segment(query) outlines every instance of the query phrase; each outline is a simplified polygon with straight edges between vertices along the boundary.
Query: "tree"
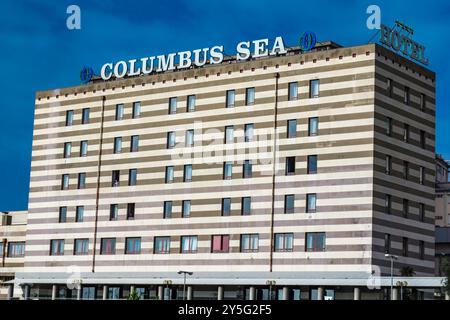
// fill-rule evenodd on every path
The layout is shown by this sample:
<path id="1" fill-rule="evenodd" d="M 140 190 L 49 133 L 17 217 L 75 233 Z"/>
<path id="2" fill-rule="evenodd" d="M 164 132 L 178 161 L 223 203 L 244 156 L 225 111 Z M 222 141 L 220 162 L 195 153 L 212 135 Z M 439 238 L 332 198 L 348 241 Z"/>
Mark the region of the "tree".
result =
<path id="1" fill-rule="evenodd" d="M 450 294 L 450 285 L 449 281 L 450 275 L 450 257 L 446 256 L 442 258 L 440 267 L 441 269 L 441 273 L 444 278 L 443 284 L 443 288 L 445 293 Z"/>
<path id="2" fill-rule="evenodd" d="M 414 269 L 410 266 L 405 266 L 400 269 L 400 273 L 402 277 L 412 277 L 416 274 L 415 273 Z"/>
<path id="3" fill-rule="evenodd" d="M 415 288 L 405 288 L 403 296 L 404 300 L 415 300 L 416 295 L 417 291 Z M 405 266 L 400 269 L 400 275 L 403 277 L 412 277 L 416 274 L 415 273 L 414 269 L 410 266 Z"/>
<path id="4" fill-rule="evenodd" d="M 131 291 L 127 299 L 128 300 L 140 300 L 140 298 L 141 298 L 139 293 L 135 290 L 134 290 L 132 291 Z"/>

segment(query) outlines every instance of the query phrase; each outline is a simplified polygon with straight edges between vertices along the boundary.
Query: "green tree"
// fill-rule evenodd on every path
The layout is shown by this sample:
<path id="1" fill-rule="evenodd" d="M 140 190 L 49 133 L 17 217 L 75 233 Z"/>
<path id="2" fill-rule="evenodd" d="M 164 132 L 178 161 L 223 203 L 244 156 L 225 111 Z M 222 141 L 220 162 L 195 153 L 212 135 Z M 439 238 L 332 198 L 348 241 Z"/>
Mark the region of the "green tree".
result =
<path id="1" fill-rule="evenodd" d="M 403 297 L 404 300 L 415 300 L 416 298 L 417 290 L 414 288 L 404 288 L 404 292 Z M 414 269 L 410 266 L 405 266 L 400 269 L 400 275 L 403 277 L 412 277 L 416 274 L 415 273 Z"/>
<path id="2" fill-rule="evenodd" d="M 446 256 L 442 258 L 440 267 L 442 276 L 444 277 L 443 286 L 444 292 L 448 294 L 450 294 L 450 285 L 449 281 L 450 275 L 450 257 Z"/>
<path id="3" fill-rule="evenodd" d="M 414 269 L 410 266 L 405 266 L 400 269 L 400 273 L 402 277 L 412 277 L 416 274 L 415 273 Z"/>
<path id="4" fill-rule="evenodd" d="M 131 291 L 127 299 L 128 300 L 140 300 L 140 298 L 141 298 L 139 293 L 135 290 L 134 290 L 132 291 Z"/>

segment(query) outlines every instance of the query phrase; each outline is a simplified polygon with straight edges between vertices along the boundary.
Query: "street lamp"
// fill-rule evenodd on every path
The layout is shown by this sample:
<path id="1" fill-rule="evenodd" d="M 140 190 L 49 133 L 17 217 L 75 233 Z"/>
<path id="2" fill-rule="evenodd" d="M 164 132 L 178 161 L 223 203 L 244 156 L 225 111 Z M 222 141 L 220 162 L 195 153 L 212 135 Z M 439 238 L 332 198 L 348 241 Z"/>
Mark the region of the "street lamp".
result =
<path id="1" fill-rule="evenodd" d="M 385 256 L 385 257 L 390 259 L 391 261 L 391 300 L 393 300 L 393 270 L 394 260 L 397 260 L 398 258 L 398 256 L 386 253 Z"/>
<path id="2" fill-rule="evenodd" d="M 178 270 L 178 274 L 182 274 L 184 275 L 183 292 L 183 300 L 186 300 L 186 275 L 191 275 L 189 276 L 193 275 L 193 272 L 185 271 L 180 270 L 179 272 Z"/>

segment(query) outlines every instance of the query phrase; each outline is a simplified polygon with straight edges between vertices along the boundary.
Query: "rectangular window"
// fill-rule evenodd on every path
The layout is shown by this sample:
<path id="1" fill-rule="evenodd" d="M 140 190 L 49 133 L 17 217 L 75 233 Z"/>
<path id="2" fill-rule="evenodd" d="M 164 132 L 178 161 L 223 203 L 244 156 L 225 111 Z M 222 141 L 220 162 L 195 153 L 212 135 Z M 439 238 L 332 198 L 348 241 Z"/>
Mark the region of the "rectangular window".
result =
<path id="1" fill-rule="evenodd" d="M 87 255 L 89 252 L 89 240 L 87 239 L 75 239 L 74 246 L 74 255 Z"/>
<path id="2" fill-rule="evenodd" d="M 110 207 L 110 216 L 109 220 L 111 221 L 115 221 L 118 220 L 118 213 L 119 209 L 118 204 L 111 204 Z"/>
<path id="3" fill-rule="evenodd" d="M 116 239 L 114 238 L 102 238 L 101 241 L 101 250 L 100 248 L 101 255 L 114 255 L 116 252 Z"/>
<path id="4" fill-rule="evenodd" d="M 70 158 L 71 154 L 71 150 L 72 144 L 71 142 L 67 142 L 65 143 L 64 144 L 63 157 L 66 158 Z"/>
<path id="5" fill-rule="evenodd" d="M 235 103 L 235 90 L 228 90 L 226 93 L 226 106 L 227 108 L 231 108 L 234 107 Z"/>
<path id="6" fill-rule="evenodd" d="M 77 206 L 76 209 L 76 214 L 75 221 L 78 222 L 83 222 L 84 216 L 84 206 Z"/>
<path id="7" fill-rule="evenodd" d="M 404 142 L 409 142 L 409 126 L 408 124 L 404 124 L 403 137 Z"/>
<path id="8" fill-rule="evenodd" d="M 409 176 L 409 162 L 407 161 L 403 161 L 403 178 L 406 180 L 408 180 Z"/>
<path id="9" fill-rule="evenodd" d="M 127 220 L 134 220 L 135 216 L 135 203 L 128 203 L 127 206 Z"/>
<path id="10" fill-rule="evenodd" d="M 211 249 L 212 253 L 225 253 L 229 251 L 229 239 L 230 239 L 229 235 L 214 235 L 212 236 L 212 240 Z"/>
<path id="11" fill-rule="evenodd" d="M 419 183 L 422 185 L 424 185 L 425 181 L 425 168 L 422 166 L 420 166 L 419 171 Z"/>
<path id="12" fill-rule="evenodd" d="M 186 182 L 191 182 L 192 180 L 192 165 L 190 164 L 186 165 L 184 165 L 183 181 Z"/>
<path id="13" fill-rule="evenodd" d="M 222 216 L 229 216 L 231 213 L 231 198 L 223 198 L 222 201 L 222 207 L 221 212 Z"/>
<path id="14" fill-rule="evenodd" d="M 191 201 L 189 200 L 183 200 L 182 203 L 182 216 L 183 218 L 187 218 L 190 217 L 191 209 Z"/>
<path id="15" fill-rule="evenodd" d="M 245 142 L 248 142 L 253 141 L 254 137 L 254 124 L 252 123 L 248 124 L 245 124 L 244 130 Z"/>
<path id="16" fill-rule="evenodd" d="M 169 254 L 170 252 L 170 238 L 169 236 L 166 236 L 162 237 L 154 237 L 154 253 L 157 254 Z"/>
<path id="17" fill-rule="evenodd" d="M 126 238 L 125 244 L 126 242 L 125 249 L 125 254 L 140 254 L 141 250 L 141 238 L 139 237 L 129 237 L 131 238 Z"/>
<path id="18" fill-rule="evenodd" d="M 420 94 L 420 109 L 421 111 L 425 111 L 426 105 L 426 96 L 424 94 Z"/>
<path id="19" fill-rule="evenodd" d="M 243 166 L 243 178 L 251 178 L 252 176 L 252 161 L 250 160 L 245 160 Z"/>
<path id="20" fill-rule="evenodd" d="M 288 101 L 297 100 L 298 96 L 298 83 L 296 82 L 292 82 L 288 84 Z"/>
<path id="21" fill-rule="evenodd" d="M 389 254 L 391 250 L 391 238 L 390 234 L 385 234 L 384 237 L 384 248 L 385 254 Z"/>
<path id="22" fill-rule="evenodd" d="M 128 179 L 129 183 L 129 186 L 135 186 L 137 183 L 137 169 L 130 169 L 129 171 L 129 175 Z"/>
<path id="23" fill-rule="evenodd" d="M 421 260 L 423 260 L 425 255 L 425 245 L 424 241 L 420 240 L 422 241 L 419 241 L 419 256 Z"/>
<path id="24" fill-rule="evenodd" d="M 134 102 L 133 105 L 132 114 L 132 118 L 135 119 L 140 117 L 141 111 L 141 102 Z"/>
<path id="25" fill-rule="evenodd" d="M 251 213 L 251 197 L 242 197 L 241 204 L 241 214 L 244 215 L 250 215 Z"/>
<path id="26" fill-rule="evenodd" d="M 196 99 L 195 95 L 189 95 L 187 98 L 187 112 L 193 112 L 195 111 Z"/>
<path id="27" fill-rule="evenodd" d="M 293 241 L 294 237 L 293 233 L 278 233 L 274 235 L 274 251 L 277 252 L 289 252 L 293 251 Z"/>
<path id="28" fill-rule="evenodd" d="M 87 156 L 88 148 L 88 141 L 86 140 L 80 142 L 80 157 L 84 157 Z"/>
<path id="29" fill-rule="evenodd" d="M 308 213 L 312 213 L 316 212 L 316 194 L 307 194 L 306 201 L 306 212 Z"/>
<path id="30" fill-rule="evenodd" d="M 409 210 L 409 203 L 408 199 L 403 199 L 403 216 L 404 218 L 408 218 Z"/>
<path id="31" fill-rule="evenodd" d="M 8 245 L 8 251 L 7 256 L 13 258 L 20 257 L 24 257 L 25 253 L 25 242 L 9 242 Z M 2 250 L 1 254 L 3 254 L 3 247 Z"/>
<path id="32" fill-rule="evenodd" d="M 171 201 L 164 201 L 163 216 L 164 219 L 170 219 L 172 216 L 172 212 L 173 202 Z"/>
<path id="33" fill-rule="evenodd" d="M 169 114 L 176 114 L 177 110 L 177 99 L 176 97 L 172 97 L 170 98 L 169 99 Z"/>
<path id="34" fill-rule="evenodd" d="M 326 251 L 326 234 L 323 232 L 314 232 L 312 233 L 306 233 L 306 243 L 305 247 L 307 252 L 313 252 Z"/>
<path id="35" fill-rule="evenodd" d="M 393 82 L 392 79 L 387 78 L 386 80 L 387 84 L 387 95 L 390 97 L 392 97 L 393 86 Z"/>
<path id="36" fill-rule="evenodd" d="M 318 124 L 319 122 L 317 117 L 312 117 L 308 119 L 308 136 L 314 136 L 318 135 Z"/>
<path id="37" fill-rule="evenodd" d="M 114 154 L 122 153 L 121 152 L 122 142 L 122 138 L 120 137 L 115 137 L 114 140 Z"/>
<path id="38" fill-rule="evenodd" d="M 228 180 L 232 179 L 232 162 L 224 162 L 223 174 L 223 178 L 224 180 Z"/>
<path id="39" fill-rule="evenodd" d="M 170 131 L 172 132 L 168 132 L 167 137 L 167 149 L 170 149 L 175 147 L 176 140 L 176 136 L 174 131 Z"/>
<path id="40" fill-rule="evenodd" d="M 62 177 L 61 190 L 68 190 L 69 188 L 69 174 L 63 174 Z"/>
<path id="41" fill-rule="evenodd" d="M 120 171 L 118 170 L 113 170 L 112 173 L 112 187 L 118 187 L 120 184 Z"/>
<path id="42" fill-rule="evenodd" d="M 165 183 L 173 183 L 174 179 L 174 167 L 172 166 L 166 166 L 165 179 Z"/>
<path id="43" fill-rule="evenodd" d="M 135 135 L 131 137 L 130 152 L 137 152 L 139 148 L 139 136 L 137 135 Z"/>
<path id="44" fill-rule="evenodd" d="M 319 86 L 320 80 L 316 79 L 310 81 L 310 98 L 318 98 L 319 96 Z"/>
<path id="45" fill-rule="evenodd" d="M 410 89 L 409 87 L 405 87 L 404 90 L 404 103 L 408 105 L 409 105 L 410 101 Z"/>
<path id="46" fill-rule="evenodd" d="M 185 145 L 186 147 L 190 147 L 194 146 L 194 130 L 192 129 L 186 131 L 185 141 Z"/>
<path id="47" fill-rule="evenodd" d="M 386 155 L 385 162 L 385 172 L 388 176 L 389 175 L 391 174 L 392 160 L 390 155 Z"/>
<path id="48" fill-rule="evenodd" d="M 58 218 L 59 223 L 65 223 L 67 220 L 67 208 L 65 205 L 64 207 L 60 207 L 59 210 L 59 220 Z"/>
<path id="49" fill-rule="evenodd" d="M 392 118 L 388 117 L 386 119 L 386 134 L 387 136 L 391 136 L 392 132 Z"/>
<path id="50" fill-rule="evenodd" d="M 78 189 L 84 189 L 86 186 L 86 173 L 79 173 L 78 176 Z"/>
<path id="51" fill-rule="evenodd" d="M 123 120 L 124 116 L 124 105 L 122 104 L 118 104 L 116 105 L 115 120 Z"/>
<path id="52" fill-rule="evenodd" d="M 307 173 L 310 174 L 316 174 L 317 172 L 317 155 L 309 155 L 307 158 Z"/>
<path id="53" fill-rule="evenodd" d="M 181 239 L 181 253 L 193 253 L 197 252 L 198 246 L 198 237 L 196 236 L 182 236 Z"/>
<path id="54" fill-rule="evenodd" d="M 90 119 L 89 120 L 90 116 L 90 109 L 88 108 L 84 108 L 82 111 L 82 124 L 88 124 Z"/>
<path id="55" fill-rule="evenodd" d="M 66 112 L 66 120 L 65 125 L 68 126 L 72 126 L 73 124 L 74 112 L 73 110 L 69 110 L 67 111 Z"/>
<path id="56" fill-rule="evenodd" d="M 295 199 L 295 195 L 291 194 L 289 195 L 285 195 L 284 204 L 284 213 L 294 213 L 294 207 Z"/>
<path id="57" fill-rule="evenodd" d="M 3 257 L 5 255 L 4 246 L 3 242 L 0 242 L 0 257 Z"/>
<path id="58" fill-rule="evenodd" d="M 50 255 L 53 256 L 59 256 L 64 255 L 64 249 L 65 241 L 61 239 L 57 239 L 59 240 L 51 240 L 50 243 Z"/>
<path id="59" fill-rule="evenodd" d="M 404 257 L 407 257 L 408 255 L 409 250 L 408 249 L 408 238 L 404 237 L 403 236 L 402 243 L 402 252 Z"/>
<path id="60" fill-rule="evenodd" d="M 240 244 L 240 251 L 243 252 L 257 252 L 259 249 L 259 235 L 257 234 L 243 234 L 241 235 Z"/>
<path id="61" fill-rule="evenodd" d="M 425 218 L 425 205 L 422 203 L 420 203 L 419 206 L 419 220 L 422 222 L 424 222 Z"/>
<path id="62" fill-rule="evenodd" d="M 255 101 L 255 88 L 251 87 L 253 88 L 247 88 L 246 91 L 246 104 L 247 106 L 254 105 Z"/>
<path id="63" fill-rule="evenodd" d="M 287 175 L 291 175 L 295 174 L 295 157 L 287 157 L 286 160 L 285 174 Z"/>
<path id="64" fill-rule="evenodd" d="M 420 130 L 420 145 L 422 149 L 425 149 L 426 147 L 426 136 L 425 131 L 421 130 Z"/>
<path id="65" fill-rule="evenodd" d="M 226 144 L 235 142 L 234 141 L 234 126 L 226 126 L 225 128 L 225 132 L 224 143 Z"/>
<path id="66" fill-rule="evenodd" d="M 391 195 L 387 194 L 385 196 L 385 213 L 387 214 L 391 214 L 392 203 L 391 199 Z"/>
<path id="67" fill-rule="evenodd" d="M 297 121 L 296 119 L 292 119 L 287 121 L 287 138 L 294 138 L 296 137 L 297 127 Z"/>

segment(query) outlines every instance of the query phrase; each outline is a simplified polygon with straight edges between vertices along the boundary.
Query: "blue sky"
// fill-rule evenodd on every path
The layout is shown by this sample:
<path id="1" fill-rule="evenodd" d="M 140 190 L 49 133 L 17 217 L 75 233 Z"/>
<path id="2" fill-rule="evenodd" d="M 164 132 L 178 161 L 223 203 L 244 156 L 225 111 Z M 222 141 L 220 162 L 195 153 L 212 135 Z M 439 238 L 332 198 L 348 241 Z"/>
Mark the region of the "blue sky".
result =
<path id="1" fill-rule="evenodd" d="M 80 84 L 79 71 L 83 65 L 91 66 L 98 72 L 102 64 L 109 61 L 123 60 L 223 44 L 226 52 L 231 54 L 239 41 L 283 36 L 286 45 L 295 45 L 300 34 L 305 31 L 315 31 L 319 40 L 332 40 L 343 45 L 357 45 L 367 43 L 374 31 L 366 29 L 367 5 L 375 4 L 380 5 L 383 23 L 390 25 L 398 19 L 415 28 L 414 39 L 425 45 L 430 63 L 429 68 L 437 72 L 437 152 L 450 159 L 450 143 L 447 126 L 450 115 L 448 108 L 450 97 L 450 75 L 449 64 L 450 4 L 449 0 L 409 1 L 374 1 L 349 0 L 343 1 L 259 0 L 195 1 L 113 1 L 109 0 L 93 1 L 61 1 L 47 0 L 31 1 L 1 0 L 0 5 L 0 67 L 1 75 L 0 162 L 3 177 L 0 192 L 0 211 L 27 209 L 35 91 L 63 87 Z M 68 30 L 66 26 L 67 6 L 75 4 L 81 8 L 81 30 Z"/>

